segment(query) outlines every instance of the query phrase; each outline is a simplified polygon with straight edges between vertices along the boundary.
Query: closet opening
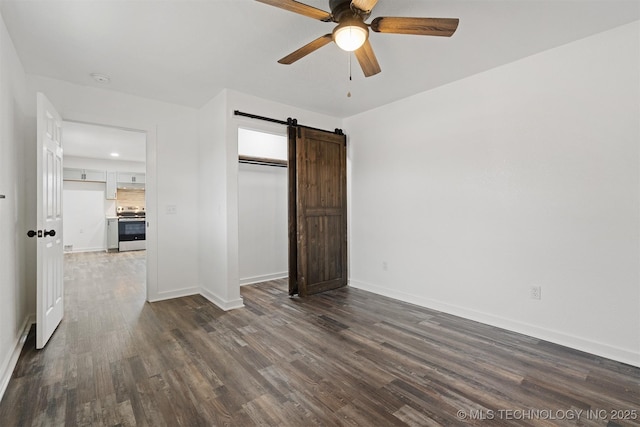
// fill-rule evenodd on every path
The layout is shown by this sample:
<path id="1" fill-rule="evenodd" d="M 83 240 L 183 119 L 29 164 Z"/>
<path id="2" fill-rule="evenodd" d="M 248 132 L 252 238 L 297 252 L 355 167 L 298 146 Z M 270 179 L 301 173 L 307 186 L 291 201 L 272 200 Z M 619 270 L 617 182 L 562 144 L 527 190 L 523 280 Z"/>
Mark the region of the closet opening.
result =
<path id="1" fill-rule="evenodd" d="M 238 128 L 238 264 L 240 285 L 254 284 L 288 277 L 288 174 L 287 170 L 288 148 L 288 140 L 285 127 L 282 134 L 271 133 L 245 128 Z"/>

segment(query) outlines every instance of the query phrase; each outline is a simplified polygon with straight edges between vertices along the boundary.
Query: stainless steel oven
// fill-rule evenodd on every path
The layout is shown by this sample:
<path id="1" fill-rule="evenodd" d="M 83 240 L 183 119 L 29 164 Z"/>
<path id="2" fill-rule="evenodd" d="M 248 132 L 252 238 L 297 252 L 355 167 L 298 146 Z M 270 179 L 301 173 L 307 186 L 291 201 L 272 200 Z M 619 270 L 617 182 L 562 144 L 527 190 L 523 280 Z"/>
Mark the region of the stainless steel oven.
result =
<path id="1" fill-rule="evenodd" d="M 139 250 L 146 249 L 146 223 L 145 218 L 126 218 L 120 217 L 118 223 L 119 251 Z"/>
<path id="2" fill-rule="evenodd" d="M 141 250 L 146 249 L 146 220 L 144 210 L 127 210 L 118 208 L 118 229 L 119 251 Z"/>

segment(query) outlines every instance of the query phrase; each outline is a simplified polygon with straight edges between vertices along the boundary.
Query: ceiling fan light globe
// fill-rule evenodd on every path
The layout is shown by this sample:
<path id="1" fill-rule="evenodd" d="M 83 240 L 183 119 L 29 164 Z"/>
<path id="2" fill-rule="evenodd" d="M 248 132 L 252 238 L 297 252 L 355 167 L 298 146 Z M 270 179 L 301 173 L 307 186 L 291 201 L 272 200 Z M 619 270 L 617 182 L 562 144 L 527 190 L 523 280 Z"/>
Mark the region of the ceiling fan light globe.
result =
<path id="1" fill-rule="evenodd" d="M 334 31 L 333 36 L 336 43 L 341 49 L 349 52 L 354 51 L 361 47 L 366 41 L 368 37 L 368 28 L 357 25 L 347 25 L 343 26 L 339 25 Z"/>

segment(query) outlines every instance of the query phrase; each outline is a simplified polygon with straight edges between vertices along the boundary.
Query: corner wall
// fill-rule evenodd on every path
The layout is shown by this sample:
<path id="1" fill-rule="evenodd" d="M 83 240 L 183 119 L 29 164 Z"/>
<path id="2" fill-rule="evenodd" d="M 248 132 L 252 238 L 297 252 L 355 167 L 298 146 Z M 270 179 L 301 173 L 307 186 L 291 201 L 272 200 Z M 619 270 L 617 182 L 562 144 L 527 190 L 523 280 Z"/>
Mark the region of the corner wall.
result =
<path id="1" fill-rule="evenodd" d="M 638 366 L 640 362 L 640 23 L 634 22 L 344 120 L 352 159 L 350 198 L 351 285 L 385 295 L 523 333 Z M 531 286 L 542 286 L 542 300 L 530 299 Z"/>
<path id="2" fill-rule="evenodd" d="M 243 306 L 240 294 L 238 251 L 239 234 L 238 227 L 239 208 L 238 193 L 238 128 L 275 133 L 282 133 L 283 125 L 276 124 L 234 115 L 235 110 L 262 116 L 285 120 L 289 117 L 296 118 L 299 123 L 317 128 L 332 129 L 340 126 L 343 120 L 229 90 L 224 91 L 200 109 L 199 120 L 200 198 L 199 213 L 200 233 L 199 237 L 200 281 L 202 294 L 223 309 L 228 310 Z"/>
<path id="3" fill-rule="evenodd" d="M 227 138 L 227 91 L 226 89 L 199 110 L 199 191 L 198 218 L 200 231 L 198 246 L 200 289 L 202 295 L 224 310 L 243 307 L 239 291 L 233 289 L 233 270 L 229 265 L 232 254 L 229 249 L 228 210 L 228 199 L 227 195 L 229 168 Z"/>

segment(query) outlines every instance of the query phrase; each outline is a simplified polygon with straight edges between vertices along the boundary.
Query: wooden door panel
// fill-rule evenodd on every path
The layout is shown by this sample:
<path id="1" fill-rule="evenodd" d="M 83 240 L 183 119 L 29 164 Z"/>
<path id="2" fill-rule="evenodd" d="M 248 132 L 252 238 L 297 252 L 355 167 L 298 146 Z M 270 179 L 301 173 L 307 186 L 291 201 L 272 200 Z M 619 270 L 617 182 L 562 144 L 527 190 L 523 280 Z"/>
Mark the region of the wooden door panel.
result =
<path id="1" fill-rule="evenodd" d="M 312 283 L 317 284 L 329 281 L 341 280 L 343 267 L 342 262 L 342 249 L 339 238 L 342 228 L 342 218 L 340 215 L 322 216 L 314 216 L 307 216 L 306 230 L 308 234 L 308 243 L 306 265 L 307 263 L 307 273 L 308 283 Z"/>
<path id="2" fill-rule="evenodd" d="M 296 132 L 290 136 L 290 144 L 295 143 L 295 149 L 290 149 L 290 177 L 294 177 L 295 189 L 290 191 L 290 196 L 295 195 L 295 205 L 290 202 L 290 214 L 295 216 L 289 220 L 296 224 L 290 229 L 290 245 L 295 246 L 296 254 L 295 278 L 290 266 L 290 294 L 297 293 L 304 296 L 344 286 L 347 280 L 346 175 L 346 151 L 345 136 L 306 128 L 296 128 Z"/>

